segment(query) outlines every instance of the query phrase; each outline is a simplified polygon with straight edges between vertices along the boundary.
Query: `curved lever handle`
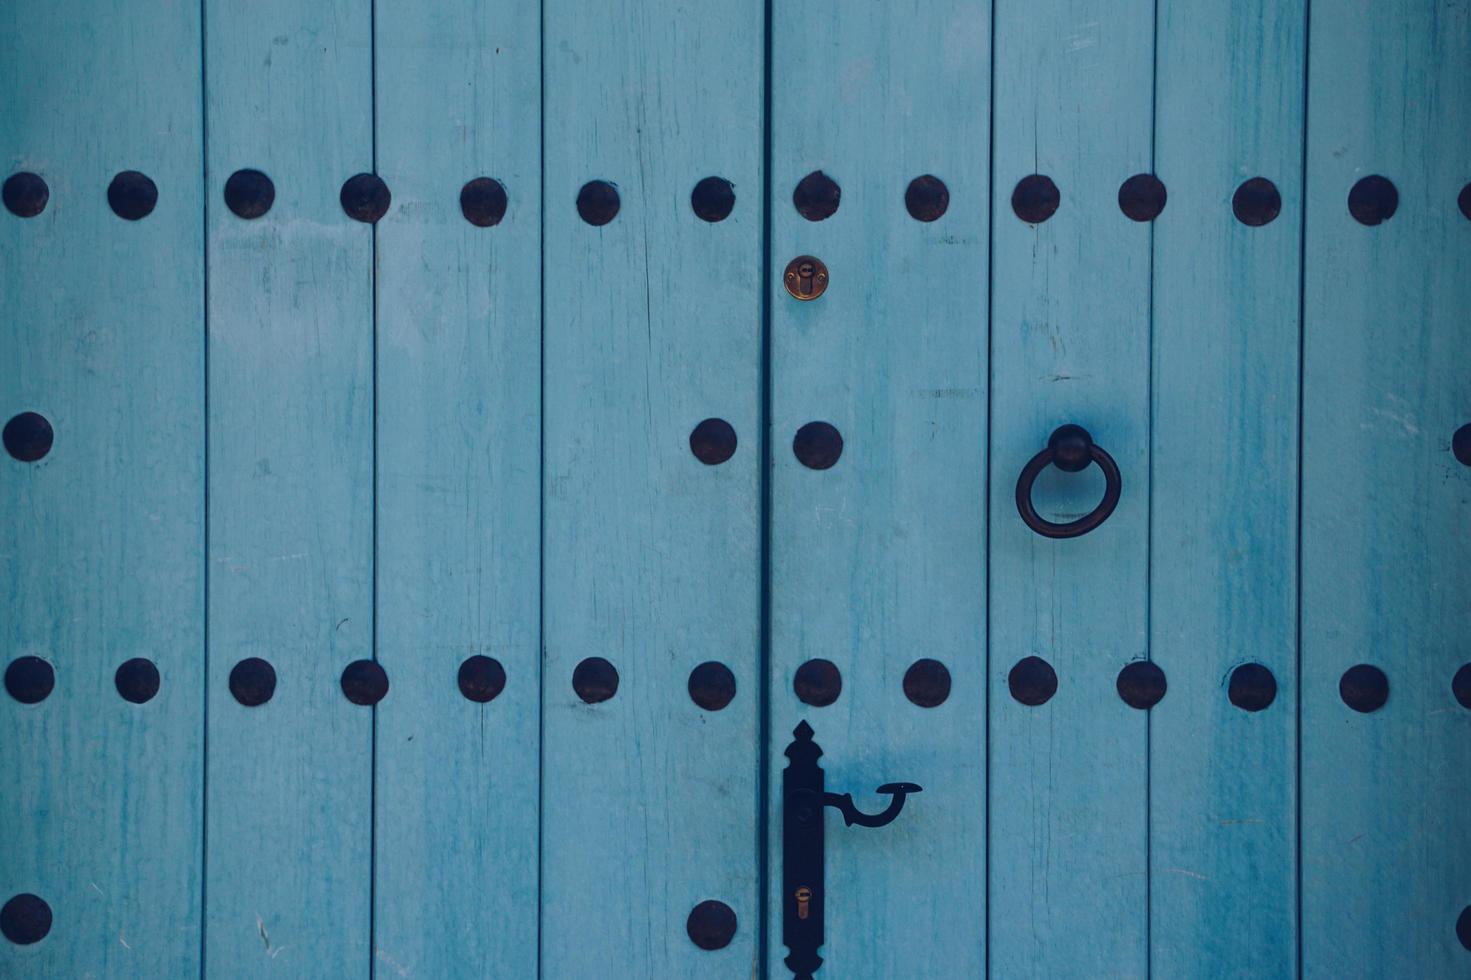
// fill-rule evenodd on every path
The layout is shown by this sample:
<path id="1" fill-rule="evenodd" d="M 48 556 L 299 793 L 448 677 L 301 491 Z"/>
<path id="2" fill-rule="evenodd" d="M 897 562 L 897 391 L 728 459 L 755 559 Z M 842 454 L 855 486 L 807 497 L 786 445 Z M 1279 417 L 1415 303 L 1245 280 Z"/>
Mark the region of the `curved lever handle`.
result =
<path id="1" fill-rule="evenodd" d="M 1065 424 L 1056 429 L 1049 438 L 1047 447 L 1033 457 L 1022 470 L 1016 486 L 1016 504 L 1021 517 L 1030 529 L 1045 537 L 1056 539 L 1077 537 L 1096 529 L 1112 514 L 1119 501 L 1121 493 L 1121 477 L 1117 465 L 1109 454 L 1093 442 L 1089 433 L 1079 425 Z M 1052 522 L 1039 517 L 1032 503 L 1031 496 L 1034 481 L 1044 468 L 1051 463 L 1066 472 L 1078 472 L 1086 468 L 1091 461 L 1097 463 L 1104 473 L 1106 486 L 1102 500 L 1090 513 L 1079 519 L 1065 523 Z"/>
<path id="2" fill-rule="evenodd" d="M 879 787 L 877 793 L 890 795 L 891 799 L 886 809 L 877 814 L 867 814 L 859 810 L 853 801 L 851 794 L 823 793 L 823 805 L 834 807 L 842 813 L 846 825 L 851 826 L 855 824 L 867 827 L 881 827 L 893 821 L 899 814 L 903 808 L 907 795 L 923 791 L 919 785 L 907 782 L 885 784 Z"/>

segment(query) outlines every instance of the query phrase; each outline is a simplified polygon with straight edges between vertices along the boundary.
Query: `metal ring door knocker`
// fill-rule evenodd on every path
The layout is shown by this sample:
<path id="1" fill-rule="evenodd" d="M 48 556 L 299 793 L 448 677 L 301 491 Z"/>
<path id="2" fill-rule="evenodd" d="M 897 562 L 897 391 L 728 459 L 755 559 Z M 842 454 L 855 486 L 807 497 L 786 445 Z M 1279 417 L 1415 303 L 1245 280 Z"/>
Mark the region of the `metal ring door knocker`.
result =
<path id="1" fill-rule="evenodd" d="M 1022 470 L 1016 486 L 1016 504 L 1023 521 L 1036 533 L 1045 537 L 1059 539 L 1076 537 L 1094 530 L 1111 515 L 1119 502 L 1121 491 L 1121 476 L 1115 461 L 1107 452 L 1094 443 L 1089 433 L 1079 425 L 1065 424 L 1056 429 L 1049 438 L 1047 447 L 1033 457 Z M 1033 505 L 1031 497 L 1034 482 L 1041 471 L 1051 464 L 1066 472 L 1078 472 L 1087 468 L 1090 463 L 1097 463 L 1105 476 L 1106 486 L 1103 498 L 1091 512 L 1076 520 L 1064 523 L 1051 522 L 1039 516 Z"/>

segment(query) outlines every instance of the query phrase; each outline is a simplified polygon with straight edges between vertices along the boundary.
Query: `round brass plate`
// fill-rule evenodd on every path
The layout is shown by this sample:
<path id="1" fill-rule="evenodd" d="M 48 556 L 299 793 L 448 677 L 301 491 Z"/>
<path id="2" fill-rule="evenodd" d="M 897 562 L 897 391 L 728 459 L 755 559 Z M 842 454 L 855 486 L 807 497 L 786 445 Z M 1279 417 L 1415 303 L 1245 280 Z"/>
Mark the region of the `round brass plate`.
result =
<path id="1" fill-rule="evenodd" d="M 784 285 L 789 294 L 798 300 L 809 301 L 821 296 L 828 286 L 829 276 L 827 268 L 821 260 L 809 255 L 802 255 L 793 259 L 787 264 L 784 275 Z"/>

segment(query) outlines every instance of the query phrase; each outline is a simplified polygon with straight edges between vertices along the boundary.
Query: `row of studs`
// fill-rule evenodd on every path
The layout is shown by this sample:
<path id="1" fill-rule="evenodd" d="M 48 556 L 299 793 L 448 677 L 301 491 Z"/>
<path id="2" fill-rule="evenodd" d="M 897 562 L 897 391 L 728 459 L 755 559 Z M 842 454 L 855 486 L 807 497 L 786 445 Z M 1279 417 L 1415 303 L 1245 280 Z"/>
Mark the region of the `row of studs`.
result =
<path id="1" fill-rule="evenodd" d="M 1 435 L 6 452 L 21 462 L 35 462 L 45 457 L 54 445 L 54 431 L 48 419 L 36 412 L 23 412 L 8 420 Z M 814 470 L 825 470 L 835 465 L 842 455 L 844 444 L 842 436 L 836 427 L 824 421 L 813 421 L 800 426 L 792 440 L 793 453 L 801 464 Z M 719 465 L 731 459 L 736 451 L 738 441 L 734 428 L 723 419 L 709 418 L 699 423 L 689 435 L 689 446 L 694 456 L 707 465 Z M 1471 422 L 1459 428 L 1452 436 L 1451 446 L 1454 457 L 1463 465 L 1471 466 Z"/>
<path id="2" fill-rule="evenodd" d="M 12 417 L 0 432 L 0 438 L 8 454 L 21 462 L 37 462 L 49 454 L 55 443 L 55 432 L 49 420 L 39 413 L 27 411 Z M 835 427 L 825 422 L 810 422 L 799 428 L 793 440 L 793 452 L 802 464 L 813 469 L 826 469 L 836 464 L 842 453 L 843 439 Z M 720 465 L 734 456 L 738 442 L 734 428 L 723 419 L 711 418 L 702 421 L 693 429 L 689 437 L 690 450 L 696 458 L 707 465 Z"/>
<path id="3" fill-rule="evenodd" d="M 255 219 L 267 214 L 276 200 L 273 181 L 260 170 L 241 169 L 230 175 L 224 186 L 226 207 L 242 219 Z M 1387 177 L 1371 174 L 1354 183 L 1347 198 L 1348 212 L 1363 225 L 1377 225 L 1394 216 L 1400 203 L 1397 188 Z M 372 223 L 384 217 L 392 201 L 387 184 L 375 174 L 363 173 L 347 179 L 338 197 L 344 212 L 356 220 Z M 124 171 L 115 176 L 106 191 L 109 204 L 118 217 L 136 221 L 152 213 L 159 193 L 154 182 L 139 171 Z M 503 184 L 491 177 L 477 177 L 463 185 L 459 201 L 464 218 L 477 227 L 493 227 L 503 219 L 509 203 Z M 1233 214 L 1245 225 L 1256 227 L 1268 224 L 1280 214 L 1283 200 L 1274 182 L 1264 177 L 1252 177 L 1238 186 L 1232 197 Z M 1012 191 L 1011 208 L 1022 221 L 1042 224 L 1060 209 L 1062 195 L 1054 181 L 1044 174 L 1023 177 Z M 1119 208 L 1129 219 L 1145 223 L 1159 217 L 1167 202 L 1167 188 L 1157 176 L 1141 172 L 1125 180 L 1118 192 Z M 838 212 L 842 190 L 832 178 L 818 170 L 801 179 L 793 192 L 793 206 L 807 221 L 822 221 Z M 34 217 L 43 211 L 51 194 L 43 177 L 31 172 L 19 172 L 6 179 L 3 186 L 3 203 L 15 216 Z M 949 191 L 942 179 L 924 174 L 910 182 L 903 197 L 907 212 L 918 221 L 935 222 L 949 210 Z M 732 183 L 713 175 L 700 180 L 691 191 L 691 207 L 696 215 L 707 222 L 719 222 L 730 216 L 736 200 Z M 616 185 L 602 179 L 584 183 L 575 200 L 579 215 L 589 225 L 604 226 L 615 218 L 622 204 Z M 1471 220 L 1471 185 L 1467 183 L 1456 198 L 1460 211 Z"/>
<path id="4" fill-rule="evenodd" d="M 20 945 L 34 944 L 47 936 L 53 925 L 53 913 L 49 903 L 33 893 L 23 893 L 11 897 L 0 909 L 0 931 L 10 942 Z M 699 903 L 691 910 L 686 923 L 687 935 L 696 946 L 704 950 L 718 950 L 728 945 L 735 936 L 738 922 L 735 912 L 726 904 L 717 900 L 707 900 Z"/>
<path id="5" fill-rule="evenodd" d="M 1271 669 L 1255 662 L 1238 665 L 1229 676 L 1227 696 L 1233 705 L 1250 712 L 1262 711 L 1274 702 L 1278 687 Z M 1039 706 L 1050 700 L 1059 688 L 1056 671 L 1045 659 L 1030 655 L 1013 666 L 1007 677 L 1011 696 L 1022 705 Z M 55 687 L 54 668 L 43 658 L 25 655 L 9 663 L 3 682 L 12 699 L 33 705 L 46 699 Z M 1379 667 L 1361 663 L 1346 670 L 1339 680 L 1339 694 L 1346 705 L 1362 713 L 1377 711 L 1389 698 L 1389 679 Z M 1168 691 L 1164 670 L 1149 660 L 1126 664 L 1117 676 L 1116 689 L 1122 701 L 1143 711 L 1159 703 Z M 710 660 L 692 669 L 686 686 L 691 700 L 702 709 L 718 712 L 736 697 L 736 677 L 725 664 Z M 841 672 L 833 662 L 821 658 L 805 661 L 794 674 L 793 689 L 800 701 L 817 708 L 835 704 L 843 690 Z M 951 674 L 941 661 L 923 657 L 907 668 L 901 685 L 908 700 L 929 709 L 947 701 L 951 690 Z M 274 668 L 267 660 L 252 657 L 239 661 L 231 670 L 227 686 L 238 702 L 249 707 L 261 706 L 273 697 L 278 679 Z M 465 660 L 458 669 L 457 684 L 464 697 L 478 703 L 489 703 L 506 688 L 506 672 L 496 659 L 477 654 Z M 615 697 L 621 680 L 615 666 L 603 657 L 589 657 L 578 663 L 572 674 L 572 689 L 583 702 L 594 705 Z M 386 671 L 374 660 L 350 662 L 340 677 L 341 690 L 350 702 L 361 705 L 377 704 L 389 691 Z M 123 663 L 115 673 L 115 685 L 122 698 L 138 705 L 151 700 L 160 688 L 160 675 L 153 662 L 136 657 Z M 1450 682 L 1454 700 L 1471 711 L 1471 665 L 1460 666 Z"/>

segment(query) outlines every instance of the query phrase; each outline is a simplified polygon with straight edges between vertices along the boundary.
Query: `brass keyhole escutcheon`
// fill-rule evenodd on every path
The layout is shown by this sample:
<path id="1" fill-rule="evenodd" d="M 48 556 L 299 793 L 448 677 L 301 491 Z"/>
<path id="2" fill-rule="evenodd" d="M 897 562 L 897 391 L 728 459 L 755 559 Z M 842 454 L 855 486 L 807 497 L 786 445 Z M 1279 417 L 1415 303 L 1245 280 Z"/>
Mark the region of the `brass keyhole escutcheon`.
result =
<path id="1" fill-rule="evenodd" d="M 805 885 L 797 889 L 794 896 L 797 902 L 797 914 L 798 918 L 804 920 L 808 918 L 810 913 L 810 903 L 812 895 L 811 889 Z"/>
<path id="2" fill-rule="evenodd" d="M 811 255 L 802 255 L 793 259 L 787 264 L 784 275 L 784 285 L 790 295 L 799 300 L 808 301 L 818 298 L 826 290 L 829 278 L 827 267 L 822 261 Z"/>

